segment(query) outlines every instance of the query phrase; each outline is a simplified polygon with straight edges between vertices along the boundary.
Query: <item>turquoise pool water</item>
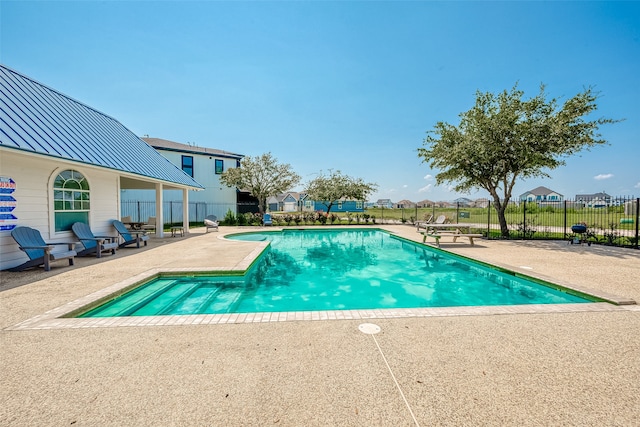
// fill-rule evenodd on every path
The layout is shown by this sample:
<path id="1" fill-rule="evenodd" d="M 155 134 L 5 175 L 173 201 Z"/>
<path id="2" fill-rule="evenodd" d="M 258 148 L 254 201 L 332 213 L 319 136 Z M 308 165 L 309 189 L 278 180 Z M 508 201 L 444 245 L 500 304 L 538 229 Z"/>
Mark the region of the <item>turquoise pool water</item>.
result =
<path id="1" fill-rule="evenodd" d="M 393 308 L 570 303 L 580 303 L 593 301 L 489 267 L 396 237 L 384 231 L 359 229 L 355 230 L 292 230 L 233 235 L 230 239 L 255 241 L 268 240 L 271 244 L 245 276 L 190 276 L 157 278 L 81 316 L 90 317 L 194 314 Z"/>

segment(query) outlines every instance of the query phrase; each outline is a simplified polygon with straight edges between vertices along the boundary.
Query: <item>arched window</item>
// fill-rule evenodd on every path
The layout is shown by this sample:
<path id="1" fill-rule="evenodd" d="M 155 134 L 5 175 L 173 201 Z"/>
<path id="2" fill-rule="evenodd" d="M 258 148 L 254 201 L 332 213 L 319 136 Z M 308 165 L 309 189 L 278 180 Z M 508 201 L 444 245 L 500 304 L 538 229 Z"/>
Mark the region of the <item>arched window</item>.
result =
<path id="1" fill-rule="evenodd" d="M 66 170 L 59 173 L 56 178 L 53 185 L 55 225 L 55 231 L 64 231 L 71 230 L 72 223 L 79 222 L 83 222 L 88 223 L 90 206 L 90 196 L 89 185 L 86 179 L 80 172 L 73 170 Z"/>

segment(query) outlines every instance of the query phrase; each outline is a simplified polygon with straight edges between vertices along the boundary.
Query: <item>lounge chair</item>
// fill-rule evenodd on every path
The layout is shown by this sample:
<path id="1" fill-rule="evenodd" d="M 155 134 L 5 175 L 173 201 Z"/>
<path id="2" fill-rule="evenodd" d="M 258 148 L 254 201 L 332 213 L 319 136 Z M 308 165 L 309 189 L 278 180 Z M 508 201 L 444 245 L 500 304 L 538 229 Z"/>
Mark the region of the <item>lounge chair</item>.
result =
<path id="1" fill-rule="evenodd" d="M 131 216 L 123 216 L 120 221 L 124 224 L 127 229 L 130 229 L 131 227 L 130 222 L 131 224 L 132 220 Z"/>
<path id="2" fill-rule="evenodd" d="M 70 265 L 74 265 L 74 258 L 77 254 L 74 248 L 75 243 L 46 243 L 42 237 L 40 231 L 26 226 L 18 226 L 11 231 L 12 236 L 19 246 L 20 250 L 24 251 L 29 258 L 29 260 L 18 266 L 9 269 L 9 271 L 21 271 L 28 268 L 44 265 L 44 271 L 50 271 L 50 262 L 64 259 L 68 259 Z M 54 245 L 67 245 L 67 251 L 52 252 Z"/>
<path id="3" fill-rule="evenodd" d="M 142 230 L 146 230 L 150 232 L 156 232 L 156 217 L 149 217 L 146 223 L 147 224 L 142 225 L 141 228 Z"/>
<path id="4" fill-rule="evenodd" d="M 72 225 L 72 230 L 76 236 L 81 242 L 85 249 L 78 252 L 78 256 L 82 256 L 95 253 L 97 258 L 101 258 L 102 252 L 109 251 L 114 255 L 118 244 L 115 237 L 109 236 L 95 236 L 87 223 L 77 222 Z"/>
<path id="5" fill-rule="evenodd" d="M 433 223 L 436 224 L 443 224 L 447 221 L 447 217 L 444 215 L 439 215 Z"/>
<path id="6" fill-rule="evenodd" d="M 214 229 L 218 232 L 219 223 L 216 216 L 214 215 L 209 215 L 204 219 L 204 223 L 206 227 L 206 234 L 210 228 Z"/>
<path id="7" fill-rule="evenodd" d="M 269 213 L 265 213 L 263 216 L 262 221 L 264 226 L 271 225 L 269 226 L 273 225 L 271 216 Z"/>
<path id="8" fill-rule="evenodd" d="M 140 243 L 143 242 L 146 247 L 149 239 L 149 237 L 146 230 L 133 230 L 127 229 L 125 225 L 121 221 L 113 220 L 112 223 L 118 234 L 125 240 L 119 244 L 120 248 L 126 247 L 130 245 L 136 244 L 136 248 L 140 248 Z"/>
<path id="9" fill-rule="evenodd" d="M 419 232 L 423 232 L 420 230 L 424 229 L 424 233 L 425 232 L 429 230 L 429 226 L 433 224 L 444 224 L 448 221 L 445 215 L 440 215 L 434 220 L 436 221 L 432 221 L 433 217 L 433 216 L 430 217 L 428 221 L 421 222 L 417 222 L 416 225 L 416 231 Z"/>

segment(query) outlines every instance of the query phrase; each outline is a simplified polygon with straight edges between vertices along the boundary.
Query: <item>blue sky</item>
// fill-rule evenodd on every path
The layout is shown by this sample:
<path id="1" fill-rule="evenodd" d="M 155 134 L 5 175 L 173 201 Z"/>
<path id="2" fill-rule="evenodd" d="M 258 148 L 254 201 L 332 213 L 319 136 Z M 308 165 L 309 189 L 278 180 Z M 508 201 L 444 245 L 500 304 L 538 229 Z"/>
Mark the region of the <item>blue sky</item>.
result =
<path id="1" fill-rule="evenodd" d="M 460 196 L 487 197 L 486 191 L 460 195 L 434 183 L 437 170 L 431 170 L 416 155 L 426 133 L 438 120 L 458 124 L 458 114 L 473 107 L 476 90 L 496 92 L 511 88 L 517 81 L 528 97 L 536 95 L 540 84 L 545 82 L 549 96 L 567 99 L 591 85 L 602 94 L 595 115 L 626 120 L 600 129 L 609 144 L 567 159 L 567 166 L 551 171 L 552 178 L 518 181 L 515 196 L 542 184 L 566 196 L 604 191 L 612 195 L 640 195 L 640 2 L 544 2 L 254 1 L 250 2 L 186 1 L 0 1 L 0 62 L 114 117 L 135 133 L 255 156 L 270 151 L 281 162 L 290 163 L 306 183 L 321 171 L 336 170 L 380 185 L 371 199 L 452 200 Z"/>

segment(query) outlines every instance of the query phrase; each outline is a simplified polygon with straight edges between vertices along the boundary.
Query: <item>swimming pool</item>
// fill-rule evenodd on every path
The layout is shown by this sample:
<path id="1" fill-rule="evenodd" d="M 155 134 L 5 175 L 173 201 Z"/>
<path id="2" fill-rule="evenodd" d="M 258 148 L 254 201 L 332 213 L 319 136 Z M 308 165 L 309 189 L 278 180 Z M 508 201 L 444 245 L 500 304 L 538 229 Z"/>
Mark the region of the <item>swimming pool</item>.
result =
<path id="1" fill-rule="evenodd" d="M 424 245 L 408 241 L 381 230 L 363 229 L 291 230 L 240 234 L 227 237 L 234 240 L 269 241 L 269 246 L 244 275 L 184 276 L 161 276 L 81 315 L 87 317 L 135 316 L 332 310 L 537 304 L 581 303 L 595 301 L 549 285 L 540 284 L 519 275 L 471 261 Z"/>

